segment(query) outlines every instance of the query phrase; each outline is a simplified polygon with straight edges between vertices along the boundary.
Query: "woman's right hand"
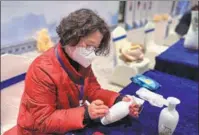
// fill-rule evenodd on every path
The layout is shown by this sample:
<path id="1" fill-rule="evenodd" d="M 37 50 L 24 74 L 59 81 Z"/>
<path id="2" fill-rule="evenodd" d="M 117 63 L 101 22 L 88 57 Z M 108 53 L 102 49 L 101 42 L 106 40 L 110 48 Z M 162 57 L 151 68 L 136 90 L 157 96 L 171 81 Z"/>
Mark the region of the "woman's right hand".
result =
<path id="1" fill-rule="evenodd" d="M 89 115 L 92 120 L 95 119 L 103 117 L 107 114 L 109 109 L 108 106 L 104 105 L 104 102 L 100 100 L 96 100 L 92 102 L 88 107 L 88 111 Z"/>

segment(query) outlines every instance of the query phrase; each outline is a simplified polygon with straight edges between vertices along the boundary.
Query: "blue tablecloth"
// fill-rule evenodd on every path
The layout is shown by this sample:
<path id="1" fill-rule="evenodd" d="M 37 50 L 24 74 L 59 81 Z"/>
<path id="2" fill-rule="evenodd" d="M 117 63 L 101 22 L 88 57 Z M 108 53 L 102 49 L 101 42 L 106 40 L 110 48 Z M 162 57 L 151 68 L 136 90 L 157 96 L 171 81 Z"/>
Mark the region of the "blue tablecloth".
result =
<path id="1" fill-rule="evenodd" d="M 172 96 L 179 98 L 182 102 L 176 108 L 179 113 L 180 117 L 179 122 L 175 131 L 174 135 L 198 135 L 198 84 L 194 81 L 181 78 L 167 74 L 157 71 L 149 71 L 144 74 L 158 81 L 162 86 L 157 92 L 164 96 L 166 98 Z M 76 134 L 81 135 L 91 135 L 95 132 L 100 132 L 106 135 L 158 135 L 158 123 L 160 111 L 164 108 L 153 107 L 147 102 L 144 103 L 144 108 L 138 120 L 129 117 L 124 119 L 123 120 L 113 124 L 105 127 L 98 123 L 95 123 L 88 127 L 82 130 L 76 132 Z M 136 84 L 132 83 L 121 91 L 122 94 L 129 94 L 134 95 L 139 88 Z"/>
<path id="2" fill-rule="evenodd" d="M 175 75 L 181 77 L 187 78 L 192 80 L 199 81 L 198 64 L 198 51 L 189 50 L 185 48 L 184 49 L 183 42 L 184 44 L 184 39 L 181 39 L 173 45 L 164 52 L 158 56 L 156 58 L 156 62 L 155 69 L 160 71 Z"/>

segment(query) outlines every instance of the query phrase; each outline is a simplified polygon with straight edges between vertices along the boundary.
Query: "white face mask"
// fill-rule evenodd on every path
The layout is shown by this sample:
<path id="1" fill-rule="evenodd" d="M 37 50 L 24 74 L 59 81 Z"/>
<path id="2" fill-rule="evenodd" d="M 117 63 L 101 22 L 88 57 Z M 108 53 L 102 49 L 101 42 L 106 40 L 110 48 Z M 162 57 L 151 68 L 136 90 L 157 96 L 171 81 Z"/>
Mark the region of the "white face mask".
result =
<path id="1" fill-rule="evenodd" d="M 68 55 L 75 61 L 79 63 L 81 65 L 86 68 L 91 65 L 92 62 L 96 56 L 94 50 L 94 48 L 90 48 L 89 50 L 84 47 L 70 46 L 66 46 L 65 50 Z"/>

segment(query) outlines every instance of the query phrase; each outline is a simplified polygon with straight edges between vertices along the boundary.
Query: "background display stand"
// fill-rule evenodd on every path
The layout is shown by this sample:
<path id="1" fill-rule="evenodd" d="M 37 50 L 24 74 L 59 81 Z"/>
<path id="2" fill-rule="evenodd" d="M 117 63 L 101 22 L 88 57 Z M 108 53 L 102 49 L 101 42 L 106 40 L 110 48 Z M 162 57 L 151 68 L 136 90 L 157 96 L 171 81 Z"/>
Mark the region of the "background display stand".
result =
<path id="1" fill-rule="evenodd" d="M 146 71 L 148 70 L 149 63 L 149 59 L 148 58 L 144 58 L 142 62 L 136 63 L 138 62 L 132 62 L 128 64 L 124 62 L 124 61 L 120 59 L 120 49 L 122 46 L 129 45 L 132 43 L 128 41 L 127 37 L 127 33 L 124 28 L 123 28 L 119 26 L 113 30 L 112 34 L 114 47 L 115 49 L 115 65 L 114 63 L 115 67 L 113 73 L 109 80 L 110 82 L 121 86 L 125 86 L 129 84 L 132 81 L 129 79 L 137 74 L 141 74 Z"/>

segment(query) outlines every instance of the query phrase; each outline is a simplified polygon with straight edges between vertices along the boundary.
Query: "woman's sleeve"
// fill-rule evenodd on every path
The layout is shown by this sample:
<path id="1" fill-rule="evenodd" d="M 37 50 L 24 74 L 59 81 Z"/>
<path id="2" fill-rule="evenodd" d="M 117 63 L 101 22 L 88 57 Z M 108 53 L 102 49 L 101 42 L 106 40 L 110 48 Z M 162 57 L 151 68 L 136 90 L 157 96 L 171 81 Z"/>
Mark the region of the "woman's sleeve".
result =
<path id="1" fill-rule="evenodd" d="M 91 68 L 90 69 L 90 73 L 88 77 L 87 77 L 85 82 L 86 84 L 85 83 L 86 95 L 88 97 L 86 97 L 89 101 L 90 102 L 91 102 L 98 99 L 102 100 L 106 105 L 110 107 L 115 103 L 116 99 L 120 94 L 119 93 L 108 90 L 101 88 L 101 87 L 97 81 L 97 80 Z"/>
<path id="2" fill-rule="evenodd" d="M 84 128 L 83 121 L 84 117 L 85 109 L 84 107 L 80 107 L 68 109 L 56 109 L 57 105 L 57 96 L 56 98 L 57 91 L 56 86 L 53 82 L 49 75 L 42 69 L 38 67 L 32 69 L 27 73 L 25 85 L 25 91 L 27 96 L 26 101 L 23 101 L 26 107 L 25 109 L 25 113 L 20 116 L 18 120 L 19 123 L 23 123 L 21 126 L 28 129 L 30 127 L 34 129 L 30 129 L 35 131 L 37 131 L 41 133 L 65 133 L 69 131 Z M 31 118 L 33 122 L 29 122 L 27 118 Z"/>

